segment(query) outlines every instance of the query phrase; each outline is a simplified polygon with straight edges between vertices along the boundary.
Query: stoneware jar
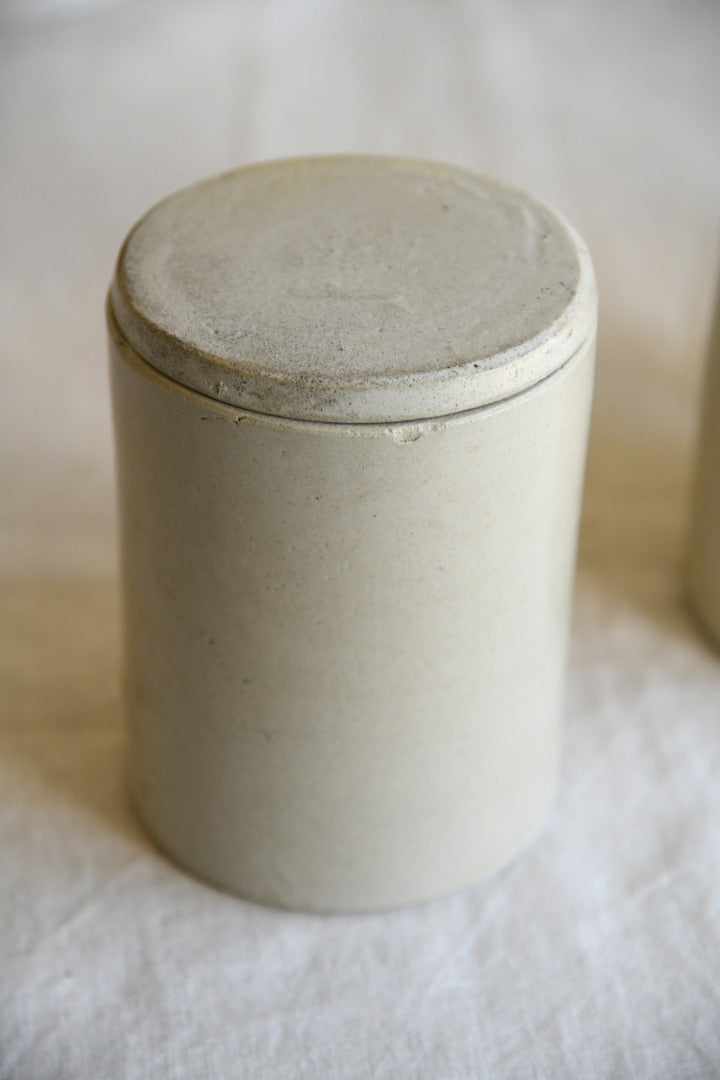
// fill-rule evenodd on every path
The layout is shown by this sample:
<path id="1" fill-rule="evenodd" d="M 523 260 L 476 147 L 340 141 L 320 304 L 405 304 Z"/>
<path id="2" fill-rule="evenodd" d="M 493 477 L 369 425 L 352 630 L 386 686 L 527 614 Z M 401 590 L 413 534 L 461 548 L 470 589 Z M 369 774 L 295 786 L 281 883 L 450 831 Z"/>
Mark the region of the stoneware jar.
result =
<path id="1" fill-rule="evenodd" d="M 689 572 L 689 587 L 691 600 L 698 615 L 716 643 L 720 646 L 720 289 L 718 292 L 707 360 L 702 416 L 691 521 Z"/>
<path id="2" fill-rule="evenodd" d="M 137 811 L 160 847 L 198 876 L 248 898 L 286 907 L 324 911 L 364 911 L 411 903 L 458 888 L 507 862 L 538 832 L 553 799 L 576 541 L 593 373 L 597 291 L 585 245 L 561 217 L 525 193 L 456 168 L 410 160 L 373 157 L 327 157 L 274 162 L 238 170 L 182 191 L 156 206 L 132 229 L 120 255 L 108 305 L 119 484 L 131 781 Z"/>

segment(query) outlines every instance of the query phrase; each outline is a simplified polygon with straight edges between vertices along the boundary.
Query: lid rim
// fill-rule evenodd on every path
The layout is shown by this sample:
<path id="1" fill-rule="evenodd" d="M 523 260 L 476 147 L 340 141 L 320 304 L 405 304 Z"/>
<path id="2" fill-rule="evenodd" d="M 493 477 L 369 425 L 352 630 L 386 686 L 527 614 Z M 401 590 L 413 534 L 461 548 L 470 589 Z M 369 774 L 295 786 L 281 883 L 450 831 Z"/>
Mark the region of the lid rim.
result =
<path id="1" fill-rule="evenodd" d="M 401 417 L 390 416 L 374 420 L 318 418 L 272 413 L 234 404 L 179 381 L 138 353 L 124 335 L 115 318 L 108 291 L 106 302 L 106 319 L 109 338 L 116 348 L 129 351 L 131 366 L 149 369 L 149 376 L 169 385 L 171 391 L 191 395 L 194 400 L 204 401 L 207 407 L 217 408 L 238 419 L 242 415 L 270 423 L 298 425 L 321 429 L 344 428 L 362 430 L 377 429 L 387 431 L 397 428 L 426 428 L 433 430 L 448 423 L 472 417 L 484 411 L 522 400 L 569 369 L 594 347 L 597 333 L 588 335 L 568 358 L 542 378 L 518 389 L 512 389 L 502 397 L 490 400 L 480 405 L 437 414 Z"/>

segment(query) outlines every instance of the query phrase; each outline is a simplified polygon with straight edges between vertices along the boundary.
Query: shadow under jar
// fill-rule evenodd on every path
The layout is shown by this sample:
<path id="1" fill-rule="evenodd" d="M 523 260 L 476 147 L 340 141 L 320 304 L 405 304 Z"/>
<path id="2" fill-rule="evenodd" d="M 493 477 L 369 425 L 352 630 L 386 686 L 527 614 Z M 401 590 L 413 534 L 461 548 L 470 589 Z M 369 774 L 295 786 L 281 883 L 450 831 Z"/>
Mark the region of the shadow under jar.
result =
<path id="1" fill-rule="evenodd" d="M 137 811 L 158 844 L 189 871 L 240 895 L 284 907 L 324 911 L 363 911 L 410 904 L 460 887 L 507 862 L 534 836 L 548 812 L 555 786 L 571 594 L 593 373 L 597 297 L 590 258 L 581 240 L 562 218 L 524 192 L 453 167 L 392 157 L 330 157 L 280 161 L 244 168 L 186 189 L 157 205 L 132 229 L 120 255 L 108 305 L 120 510 L 131 781 Z"/>

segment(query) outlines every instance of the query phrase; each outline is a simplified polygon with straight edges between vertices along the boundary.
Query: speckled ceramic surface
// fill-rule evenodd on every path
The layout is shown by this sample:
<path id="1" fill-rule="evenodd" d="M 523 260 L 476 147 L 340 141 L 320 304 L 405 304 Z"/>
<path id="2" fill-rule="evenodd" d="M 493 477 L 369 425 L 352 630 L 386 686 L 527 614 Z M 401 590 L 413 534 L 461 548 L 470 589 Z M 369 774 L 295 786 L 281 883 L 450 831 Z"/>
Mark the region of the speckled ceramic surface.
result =
<path id="1" fill-rule="evenodd" d="M 373 157 L 329 157 L 276 162 L 242 169 L 184 190 L 153 208 L 131 233 L 120 259 L 111 298 L 116 319 L 127 340 L 160 371 L 192 388 L 237 406 L 292 418 L 364 422 L 429 418 L 483 405 L 531 386 L 566 362 L 593 332 L 596 290 L 586 247 L 566 222 L 528 194 L 465 171 L 425 162 Z"/>

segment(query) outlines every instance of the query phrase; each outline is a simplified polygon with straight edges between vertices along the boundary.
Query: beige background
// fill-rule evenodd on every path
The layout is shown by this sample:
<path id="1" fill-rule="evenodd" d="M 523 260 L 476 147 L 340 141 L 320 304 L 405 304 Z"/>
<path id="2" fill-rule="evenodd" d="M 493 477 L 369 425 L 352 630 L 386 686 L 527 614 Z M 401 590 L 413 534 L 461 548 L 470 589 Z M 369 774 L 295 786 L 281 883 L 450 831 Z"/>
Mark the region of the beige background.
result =
<path id="1" fill-rule="evenodd" d="M 1 194 L 2 198 L 0 467 L 0 1070 L 2 1080 L 78 1077 L 602 1077 L 705 1078 L 720 1071 L 720 659 L 698 632 L 682 601 L 683 545 L 704 344 L 718 263 L 720 148 L 720 7 L 710 2 L 616 4 L 302 1 L 81 4 L 63 17 L 48 3 L 0 5 Z M 393 916 L 331 920 L 275 913 L 218 894 L 178 872 L 151 849 L 129 815 L 123 798 L 111 445 L 102 307 L 116 249 L 131 222 L 156 199 L 189 181 L 251 159 L 353 149 L 437 157 L 496 174 L 533 190 L 570 216 L 594 252 L 601 293 L 599 366 L 576 599 L 562 791 L 550 824 L 537 844 L 510 868 L 460 896 Z"/>

